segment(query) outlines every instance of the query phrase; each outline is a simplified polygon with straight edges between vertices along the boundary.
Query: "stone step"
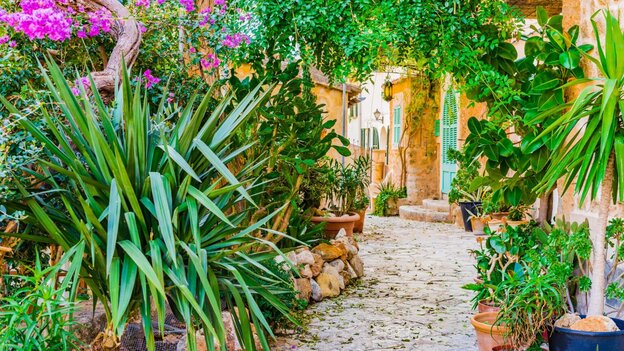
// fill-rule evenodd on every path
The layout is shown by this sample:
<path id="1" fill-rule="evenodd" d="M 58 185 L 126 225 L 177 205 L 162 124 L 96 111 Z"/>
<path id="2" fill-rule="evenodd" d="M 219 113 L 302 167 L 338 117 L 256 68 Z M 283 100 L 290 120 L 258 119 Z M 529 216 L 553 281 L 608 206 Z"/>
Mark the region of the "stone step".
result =
<path id="1" fill-rule="evenodd" d="M 402 219 L 418 221 L 427 222 L 452 223 L 448 212 L 434 211 L 421 206 L 409 205 L 404 206 L 399 206 L 399 215 Z"/>
<path id="2" fill-rule="evenodd" d="M 432 211 L 443 212 L 450 212 L 451 207 L 448 201 L 449 200 L 442 200 L 426 199 L 422 201 L 423 207 L 427 209 Z"/>

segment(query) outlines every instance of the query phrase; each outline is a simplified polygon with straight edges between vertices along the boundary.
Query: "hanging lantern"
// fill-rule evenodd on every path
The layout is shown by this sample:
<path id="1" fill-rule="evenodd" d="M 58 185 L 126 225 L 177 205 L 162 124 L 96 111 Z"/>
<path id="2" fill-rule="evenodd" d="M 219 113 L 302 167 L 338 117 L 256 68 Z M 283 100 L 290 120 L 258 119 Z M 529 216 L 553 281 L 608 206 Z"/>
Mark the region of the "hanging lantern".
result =
<path id="1" fill-rule="evenodd" d="M 388 75 L 383 85 L 383 87 L 382 98 L 386 101 L 391 101 L 393 97 L 393 85 Z"/>

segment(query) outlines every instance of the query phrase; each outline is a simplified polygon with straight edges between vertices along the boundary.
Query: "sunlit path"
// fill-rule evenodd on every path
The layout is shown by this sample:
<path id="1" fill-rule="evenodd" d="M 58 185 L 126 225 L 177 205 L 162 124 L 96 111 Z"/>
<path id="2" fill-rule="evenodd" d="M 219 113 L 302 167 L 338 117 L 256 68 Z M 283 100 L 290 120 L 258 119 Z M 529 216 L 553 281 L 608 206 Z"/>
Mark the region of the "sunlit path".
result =
<path id="1" fill-rule="evenodd" d="M 473 236 L 451 225 L 406 221 L 395 217 L 385 218 L 367 218 L 367 231 L 361 238 L 361 256 L 365 263 L 366 271 L 363 281 L 337 299 L 327 300 L 315 305 L 306 312 L 311 318 L 306 331 L 297 336 L 281 336 L 276 350 L 394 350 L 467 351 L 476 350 L 474 332 L 468 320 L 470 315 L 470 292 L 461 289 L 462 285 L 471 282 L 475 275 L 472 260 L 467 250 L 477 246 Z"/>

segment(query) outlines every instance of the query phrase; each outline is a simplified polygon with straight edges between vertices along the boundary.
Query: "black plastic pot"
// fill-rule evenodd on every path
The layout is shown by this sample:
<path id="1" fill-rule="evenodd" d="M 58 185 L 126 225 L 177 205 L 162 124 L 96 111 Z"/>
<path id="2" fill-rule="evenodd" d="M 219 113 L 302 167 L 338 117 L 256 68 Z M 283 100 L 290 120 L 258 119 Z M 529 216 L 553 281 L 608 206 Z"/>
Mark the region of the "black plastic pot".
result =
<path id="1" fill-rule="evenodd" d="M 460 207 L 465 231 L 473 232 L 472 226 L 470 220 L 471 215 L 478 213 L 478 210 L 481 206 L 482 202 L 459 202 Z"/>
<path id="2" fill-rule="evenodd" d="M 617 351 L 624 350 L 624 320 L 612 318 L 621 331 L 611 332 L 593 332 L 579 331 L 563 328 L 555 327 L 549 338 L 549 351 Z M 583 318 L 586 316 L 580 316 Z"/>

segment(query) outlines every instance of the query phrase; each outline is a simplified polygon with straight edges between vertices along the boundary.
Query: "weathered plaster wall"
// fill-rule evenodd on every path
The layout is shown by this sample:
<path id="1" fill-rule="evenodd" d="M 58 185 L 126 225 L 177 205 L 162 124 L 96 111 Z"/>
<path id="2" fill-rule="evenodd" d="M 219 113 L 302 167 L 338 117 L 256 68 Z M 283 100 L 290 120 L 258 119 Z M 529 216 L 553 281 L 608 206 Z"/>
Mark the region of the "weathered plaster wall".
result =
<path id="1" fill-rule="evenodd" d="M 439 94 L 437 84 L 430 100 L 423 111 L 417 116 L 411 113 L 409 106 L 414 89 L 419 89 L 418 83 L 413 83 L 412 78 L 405 78 L 395 82 L 394 89 L 394 97 L 390 105 L 391 114 L 390 119 L 390 148 L 389 162 L 386 177 L 395 184 L 400 185 L 403 165 L 401 161 L 400 152 L 405 150 L 405 168 L 406 172 L 405 183 L 408 194 L 408 201 L 419 205 L 425 198 L 436 198 L 440 197 L 439 188 L 439 162 L 438 155 L 439 146 L 438 141 L 434 134 L 435 122 L 439 117 L 438 112 L 438 98 Z M 402 131 L 406 129 L 408 119 L 415 121 L 398 146 L 394 146 L 392 139 L 394 123 L 393 115 L 395 106 L 401 106 L 402 114 Z"/>

